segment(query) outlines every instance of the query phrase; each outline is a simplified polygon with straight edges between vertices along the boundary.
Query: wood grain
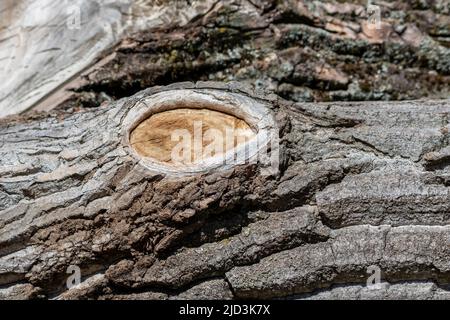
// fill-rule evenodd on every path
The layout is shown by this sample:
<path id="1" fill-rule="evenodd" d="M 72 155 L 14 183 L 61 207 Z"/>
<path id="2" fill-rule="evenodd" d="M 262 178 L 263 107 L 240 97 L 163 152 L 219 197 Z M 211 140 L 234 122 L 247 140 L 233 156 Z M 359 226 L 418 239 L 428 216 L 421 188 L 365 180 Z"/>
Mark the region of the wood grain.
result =
<path id="1" fill-rule="evenodd" d="M 216 156 L 221 154 L 220 150 L 227 152 L 249 139 L 253 138 L 255 135 L 249 125 L 244 121 L 231 115 L 216 111 L 207 109 L 190 109 L 182 108 L 158 113 L 153 115 L 139 125 L 132 133 L 130 137 L 131 144 L 137 151 L 142 156 L 153 158 L 159 161 L 173 163 L 171 154 L 175 147 L 180 141 L 173 139 L 172 137 L 176 130 L 186 130 L 191 147 L 190 158 L 192 164 L 203 159 L 208 156 L 203 152 L 205 147 L 212 143 L 220 143 L 223 145 L 216 149 L 219 150 L 210 156 Z M 201 135 L 197 137 L 201 142 L 202 148 L 196 148 L 195 141 L 196 135 L 194 131 L 197 125 L 201 130 Z M 227 138 L 231 133 L 232 139 L 231 143 L 227 143 Z M 210 134 L 217 135 L 212 138 Z"/>

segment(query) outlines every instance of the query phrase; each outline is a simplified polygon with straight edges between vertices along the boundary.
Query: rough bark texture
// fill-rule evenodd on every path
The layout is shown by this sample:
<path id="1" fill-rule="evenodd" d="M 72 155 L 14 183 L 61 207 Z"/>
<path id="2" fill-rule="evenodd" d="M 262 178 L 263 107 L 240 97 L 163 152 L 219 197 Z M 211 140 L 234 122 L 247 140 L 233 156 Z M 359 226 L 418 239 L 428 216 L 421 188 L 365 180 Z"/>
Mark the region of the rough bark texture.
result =
<path id="1" fill-rule="evenodd" d="M 183 81 L 241 81 L 271 91 L 289 100 L 296 101 L 342 101 L 419 99 L 423 97 L 448 98 L 450 91 L 450 27 L 449 4 L 448 0 L 422 1 L 371 1 L 381 9 L 381 29 L 371 28 L 368 22 L 370 16 L 366 0 L 355 1 L 351 3 L 336 1 L 279 1 L 269 0 L 247 1 L 226 0 L 210 3 L 209 9 L 201 11 L 187 24 L 179 28 L 175 23 L 149 29 L 126 38 L 100 58 L 99 64 L 76 79 L 71 86 L 73 92 L 58 107 L 71 110 L 83 107 L 96 107 L 106 102 L 131 95 L 150 86 L 163 85 Z M 35 110 L 45 110 L 59 105 L 54 103 L 37 105 Z"/>
<path id="2" fill-rule="evenodd" d="M 448 298 L 450 281 L 449 146 L 450 101 L 336 103 L 295 103 L 233 83 L 184 83 L 163 87 L 155 87 L 102 107 L 75 113 L 60 112 L 37 120 L 29 118 L 1 122 L 0 154 L 0 298 L 186 299 L 221 298 Z M 188 89 L 212 95 L 219 91 L 250 97 L 268 106 L 277 120 L 281 137 L 280 171 L 273 175 L 262 175 L 259 164 L 240 165 L 227 170 L 215 170 L 191 176 L 177 177 L 149 171 L 130 153 L 121 136 L 124 119 L 140 99 L 162 91 Z M 379 290 L 366 289 L 367 268 L 373 265 L 381 267 L 384 282 Z M 69 290 L 65 286 L 69 265 L 81 266 L 83 281 L 80 285 Z"/>
<path id="3" fill-rule="evenodd" d="M 0 116 L 31 108 L 52 113 L 31 113 L 0 119 L 0 299 L 214 299 L 249 298 L 316 299 L 450 299 L 450 176 L 449 99 L 450 86 L 449 1 L 372 1 L 381 8 L 382 29 L 369 29 L 366 2 L 241 0 L 209 1 L 124 1 L 124 8 L 109 0 L 107 6 L 87 5 L 89 17 L 103 17 L 118 28 L 109 33 L 97 25 L 85 24 L 78 39 L 84 46 L 66 46 L 73 34 L 66 29 L 62 35 L 64 4 L 44 7 L 56 16 L 39 15 L 39 21 L 25 15 L 0 21 L 0 48 L 2 64 L 4 78 L 0 100 Z M 139 100 L 162 91 L 187 89 L 211 95 L 216 91 L 243 95 L 268 106 L 278 123 L 281 141 L 279 173 L 263 176 L 260 164 L 249 164 L 179 178 L 148 170 L 122 141 L 125 116 L 134 110 Z M 130 3 L 141 15 L 131 17 L 131 30 L 144 30 L 121 39 L 118 44 L 93 60 L 94 55 L 114 42 L 124 29 Z M 84 282 L 70 290 L 66 288 L 67 268 L 72 265 L 80 266 Z M 379 288 L 366 287 L 368 266 L 379 266 L 383 281 Z M 0 12 L 15 12 L 26 3 L 36 5 L 42 1 L 26 0 L 20 2 L 6 1 Z M 207 82 L 170 84 L 177 81 L 235 81 L 230 84 Z M 16 42 L 26 35 L 27 55 Z M 427 97 L 434 100 L 386 102 Z M 339 102 L 345 101 L 383 100 L 379 102 Z"/>

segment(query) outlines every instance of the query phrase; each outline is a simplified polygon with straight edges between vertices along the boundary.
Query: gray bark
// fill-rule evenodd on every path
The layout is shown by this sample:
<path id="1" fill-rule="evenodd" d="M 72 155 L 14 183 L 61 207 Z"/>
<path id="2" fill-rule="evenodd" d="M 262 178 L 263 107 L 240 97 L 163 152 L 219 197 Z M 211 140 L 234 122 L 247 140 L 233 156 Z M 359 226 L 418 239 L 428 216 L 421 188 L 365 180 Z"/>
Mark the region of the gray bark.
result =
<path id="1" fill-rule="evenodd" d="M 62 111 L 36 116 L 4 119 L 0 126 L 0 298 L 86 298 L 109 299 L 256 298 L 448 298 L 450 281 L 449 146 L 449 100 L 392 102 L 331 103 L 295 103 L 233 83 L 182 83 L 164 87 L 155 87 L 101 107 L 72 114 Z M 185 89 L 213 96 L 225 95 L 224 102 L 240 96 L 266 106 L 278 125 L 280 137 L 280 169 L 275 175 L 262 175 L 260 164 L 248 164 L 179 176 L 151 170 L 131 152 L 123 136 L 127 117 L 135 112 L 140 98 L 153 99 L 158 92 Z M 379 266 L 383 282 L 381 289 L 373 291 L 365 288 L 368 266 Z M 67 268 L 72 265 L 81 267 L 83 283 L 70 289 L 66 288 Z"/>
<path id="2" fill-rule="evenodd" d="M 103 56 L 98 64 L 74 80 L 73 90 L 65 91 L 66 101 L 54 103 L 48 101 L 32 109 L 37 110 L 48 110 L 53 107 L 73 110 L 96 107 L 104 103 L 132 95 L 149 87 L 185 81 L 236 81 L 269 90 L 286 99 L 300 102 L 354 101 L 435 99 L 448 98 L 450 94 L 450 9 L 448 0 L 424 1 L 376 1 L 381 17 L 381 28 L 368 25 L 370 16 L 366 0 L 343 1 L 313 0 L 226 0 L 215 2 L 207 11 L 199 12 L 188 24 L 178 27 L 169 24 L 132 34 Z M 50 101 L 52 96 L 62 94 L 57 92 L 50 95 Z"/>

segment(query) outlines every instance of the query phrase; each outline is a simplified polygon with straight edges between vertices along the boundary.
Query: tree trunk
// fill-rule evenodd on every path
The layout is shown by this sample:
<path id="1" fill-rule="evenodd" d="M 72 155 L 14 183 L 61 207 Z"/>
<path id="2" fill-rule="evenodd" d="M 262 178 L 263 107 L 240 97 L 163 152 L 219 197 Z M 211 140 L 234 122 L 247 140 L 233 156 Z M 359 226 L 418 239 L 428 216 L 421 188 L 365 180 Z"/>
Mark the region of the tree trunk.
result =
<path id="1" fill-rule="evenodd" d="M 0 171 L 0 298 L 96 298 L 100 299 L 245 298 L 289 298 L 370 297 L 449 298 L 450 271 L 449 126 L 450 101 L 322 103 L 293 103 L 269 93 L 253 90 L 236 83 L 198 82 L 155 87 L 98 108 L 74 113 L 61 111 L 48 115 L 12 118 L 1 122 Z M 235 105 L 235 116 L 247 106 L 249 113 L 267 112 L 263 120 L 272 119 L 279 133 L 279 165 L 277 171 L 265 174 L 261 163 L 247 163 L 180 174 L 176 171 L 155 170 L 129 146 L 128 137 L 134 121 L 142 121 L 162 93 L 164 97 L 179 96 L 180 106 L 187 106 L 192 93 L 201 95 L 221 106 Z M 377 267 L 381 270 L 382 285 L 376 291 L 366 287 L 366 280 Z M 81 269 L 82 283 L 69 289 L 66 285 L 74 266 Z"/>
<path id="2" fill-rule="evenodd" d="M 330 298 L 387 298 L 450 299 L 450 182 L 449 165 L 450 19 L 447 1 L 376 1 L 375 12 L 369 12 L 365 2 L 243 0 L 207 1 L 79 1 L 82 24 L 78 29 L 67 28 L 67 4 L 44 6 L 37 0 L 6 1 L 0 5 L 7 18 L 0 21 L 1 82 L 0 115 L 16 114 L 29 109 L 51 113 L 27 113 L 0 120 L 0 298 L 117 299 L 212 299 L 257 298 L 313 299 Z M 206 112 L 209 116 L 206 125 L 223 133 L 227 123 L 235 123 L 261 138 L 263 132 L 277 133 L 262 140 L 269 148 L 244 149 L 231 145 L 247 162 L 219 164 L 212 157 L 188 167 L 166 162 L 174 143 L 168 139 L 176 125 L 195 132 L 195 124 Z M 177 107 L 177 119 L 162 112 Z M 154 112 L 164 120 L 144 121 Z M 373 15 L 379 9 L 379 25 L 373 26 Z M 200 110 L 197 116 L 185 115 L 190 109 Z M 385 102 L 344 102 L 339 101 L 390 100 Z M 272 163 L 263 161 L 268 150 Z M 423 100 L 394 102 L 407 99 Z"/>
<path id="3" fill-rule="evenodd" d="M 427 98 L 448 98 L 450 94 L 450 21 L 448 1 L 378 1 L 376 5 L 380 12 L 380 26 L 370 24 L 370 15 L 366 0 L 349 2 L 331 1 L 277 1 L 269 0 L 245 1 L 227 0 L 210 3 L 209 9 L 201 11 L 188 23 L 181 27 L 169 24 L 132 34 L 100 57 L 96 65 L 74 80 L 63 102 L 45 101 L 35 106 L 34 110 L 47 110 L 54 107 L 70 110 L 96 107 L 102 104 L 132 95 L 151 86 L 162 85 L 185 81 L 236 81 L 271 91 L 288 100 L 300 102 L 399 100 Z"/>

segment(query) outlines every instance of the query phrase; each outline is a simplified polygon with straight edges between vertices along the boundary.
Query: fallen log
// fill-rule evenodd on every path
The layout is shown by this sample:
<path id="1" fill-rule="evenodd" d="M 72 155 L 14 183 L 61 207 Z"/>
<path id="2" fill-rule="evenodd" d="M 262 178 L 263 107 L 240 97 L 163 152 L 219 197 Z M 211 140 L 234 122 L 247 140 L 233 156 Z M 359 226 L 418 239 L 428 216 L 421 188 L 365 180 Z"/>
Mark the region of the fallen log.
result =
<path id="1" fill-rule="evenodd" d="M 358 290 L 361 296 L 384 297 L 448 298 L 450 281 L 449 176 L 449 100 L 391 102 L 317 103 L 296 103 L 234 83 L 199 82 L 174 84 L 166 87 L 154 87 L 95 109 L 71 113 L 63 111 L 0 120 L 0 298 L 55 298 L 59 299 L 92 298 L 98 299 L 267 298 L 355 297 L 355 288 L 365 288 L 370 268 L 380 268 L 382 287 L 377 291 Z M 243 154 L 248 162 L 223 164 L 210 158 L 188 166 L 178 166 L 142 155 L 130 142 L 130 135 L 154 114 L 183 108 L 209 110 L 242 120 L 258 135 L 266 128 L 276 131 L 278 149 L 267 140 L 265 152 L 277 154 L 276 170 L 265 171 L 268 164 L 256 157 L 265 148 L 241 149 L 233 144 L 231 149 Z M 161 141 L 151 138 L 153 149 Z"/>

